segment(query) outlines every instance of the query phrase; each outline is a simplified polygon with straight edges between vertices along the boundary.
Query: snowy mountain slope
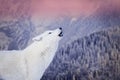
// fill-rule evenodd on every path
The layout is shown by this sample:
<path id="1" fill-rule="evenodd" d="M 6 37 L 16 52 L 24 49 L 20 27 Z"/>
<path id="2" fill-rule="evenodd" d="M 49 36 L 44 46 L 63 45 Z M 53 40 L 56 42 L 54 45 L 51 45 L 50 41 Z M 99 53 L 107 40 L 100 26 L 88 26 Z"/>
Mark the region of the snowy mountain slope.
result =
<path id="1" fill-rule="evenodd" d="M 88 35 L 92 33 L 107 29 L 114 26 L 119 26 L 120 24 L 120 16 L 119 12 L 113 11 L 109 11 L 105 13 L 100 13 L 100 10 L 98 15 L 97 10 L 96 13 L 90 15 L 86 17 L 86 16 L 73 17 L 64 15 L 65 16 L 60 16 L 54 19 L 50 19 L 50 21 L 46 19 L 41 19 L 39 23 L 39 20 L 38 23 L 33 23 L 35 22 L 31 20 L 31 16 L 30 15 L 26 16 L 26 14 L 24 15 L 23 16 L 21 12 L 21 17 L 14 19 L 8 20 L 10 21 L 5 21 L 4 18 L 1 18 L 0 21 L 0 33 L 4 34 L 8 39 L 11 39 L 6 43 L 9 43 L 4 45 L 0 44 L 1 47 L 3 46 L 7 46 L 5 48 L 0 48 L 2 49 L 0 50 L 5 50 L 10 49 L 8 50 L 17 49 L 23 49 L 31 43 L 31 39 L 32 37 L 42 33 L 43 32 L 50 29 L 54 29 L 60 27 L 64 28 L 63 29 L 63 31 L 64 35 L 63 38 L 60 43 L 61 44 L 60 47 L 68 42 L 70 42 L 79 37 L 83 37 Z M 21 5 L 18 8 L 23 6 Z M 39 25 L 36 24 L 40 23 L 39 24 Z"/>
<path id="2" fill-rule="evenodd" d="M 11 50 L 15 49 L 13 50 L 24 49 L 27 45 L 29 40 L 32 36 L 32 33 L 30 33 L 34 31 L 34 30 L 33 26 L 30 21 L 31 20 L 26 19 L 22 18 L 24 19 L 19 19 L 16 21 L 11 21 L 13 22 L 9 21 L 10 22 L 7 21 L 1 22 L 0 27 L 0 33 L 3 34 L 1 37 L 2 38 L 0 44 L 1 48 L 3 46 L 7 46 L 5 47 L 0 49 L 3 50 Z M 9 44 L 2 45 L 2 43 L 6 42 L 6 40 L 8 44 L 9 42 Z M 6 39 L 3 38 L 6 37 Z"/>
<path id="3" fill-rule="evenodd" d="M 119 26 L 120 24 L 120 19 L 119 15 L 120 16 L 119 12 L 115 12 L 115 11 L 112 12 L 108 11 L 107 13 L 107 11 L 104 13 L 98 14 L 96 10 L 96 13 L 90 15 L 86 17 L 84 16 L 76 17 L 64 16 L 56 18 L 51 24 L 48 25 L 50 26 L 45 26 L 49 29 L 58 28 L 56 27 L 61 27 L 63 28 L 64 36 L 64 40 L 61 41 L 61 44 L 65 44 L 67 42 L 71 41 L 73 38 L 73 37 L 70 36 L 74 36 L 74 39 L 75 38 L 79 37 L 83 37 L 92 33 L 99 31 L 104 30 L 110 27 L 117 26 Z"/>
<path id="4" fill-rule="evenodd" d="M 95 79 L 102 80 L 119 80 L 120 78 L 120 41 L 120 26 L 109 29 L 93 33 L 88 36 L 82 37 L 84 38 L 79 38 L 68 44 L 59 49 L 53 61 L 49 67 L 41 80 L 97 80 Z"/>

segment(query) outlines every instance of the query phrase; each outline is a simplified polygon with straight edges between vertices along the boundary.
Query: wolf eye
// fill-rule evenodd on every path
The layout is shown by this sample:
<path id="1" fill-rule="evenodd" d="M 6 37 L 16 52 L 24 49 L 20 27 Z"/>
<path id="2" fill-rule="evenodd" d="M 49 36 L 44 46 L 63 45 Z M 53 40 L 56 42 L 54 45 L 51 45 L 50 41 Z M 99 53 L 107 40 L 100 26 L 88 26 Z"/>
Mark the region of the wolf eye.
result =
<path id="1" fill-rule="evenodd" d="M 49 34 L 53 33 L 51 32 L 47 33 Z"/>

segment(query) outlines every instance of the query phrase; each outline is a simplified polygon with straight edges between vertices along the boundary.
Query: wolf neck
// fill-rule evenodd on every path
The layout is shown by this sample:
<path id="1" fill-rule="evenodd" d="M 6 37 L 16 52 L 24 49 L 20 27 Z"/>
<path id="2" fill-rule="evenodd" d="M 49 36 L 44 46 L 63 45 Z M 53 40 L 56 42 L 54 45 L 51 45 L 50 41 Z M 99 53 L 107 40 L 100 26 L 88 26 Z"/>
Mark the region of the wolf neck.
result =
<path id="1" fill-rule="evenodd" d="M 35 42 L 31 44 L 31 45 L 24 49 L 25 54 L 34 55 L 41 54 L 38 52 L 42 52 L 40 51 L 45 49 L 42 47 L 44 46 L 44 42 L 42 46 L 40 43 Z"/>
<path id="2" fill-rule="evenodd" d="M 28 79 L 26 80 L 31 80 L 29 79 L 34 80 L 39 80 L 35 78 L 38 78 L 36 77 L 41 78 L 44 72 L 47 68 L 53 59 L 53 58 L 55 55 L 56 49 L 57 51 L 58 43 L 54 44 L 51 46 L 50 44 L 46 46 L 43 46 L 47 43 L 44 44 L 43 42 L 41 46 L 39 43 L 37 43 L 33 44 L 35 43 L 32 44 L 25 49 L 26 54 L 27 53 L 26 57 L 27 55 L 26 60 L 28 75 Z M 32 76 L 35 75 L 37 76 Z"/>

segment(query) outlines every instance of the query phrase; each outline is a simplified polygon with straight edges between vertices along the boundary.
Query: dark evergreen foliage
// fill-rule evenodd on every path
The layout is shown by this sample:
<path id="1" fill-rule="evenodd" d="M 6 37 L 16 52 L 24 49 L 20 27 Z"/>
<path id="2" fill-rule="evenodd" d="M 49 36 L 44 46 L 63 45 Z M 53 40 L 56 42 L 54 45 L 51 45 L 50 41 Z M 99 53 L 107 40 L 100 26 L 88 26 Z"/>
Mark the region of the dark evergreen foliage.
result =
<path id="1" fill-rule="evenodd" d="M 42 79 L 40 80 L 119 80 L 120 78 L 120 34 L 120 27 L 116 27 L 118 28 L 113 28 L 108 30 L 97 32 L 83 38 L 80 38 L 76 40 L 71 43 L 68 44 L 64 47 L 60 48 L 56 54 L 56 55 L 53 61 L 49 67 L 46 71 Z"/>

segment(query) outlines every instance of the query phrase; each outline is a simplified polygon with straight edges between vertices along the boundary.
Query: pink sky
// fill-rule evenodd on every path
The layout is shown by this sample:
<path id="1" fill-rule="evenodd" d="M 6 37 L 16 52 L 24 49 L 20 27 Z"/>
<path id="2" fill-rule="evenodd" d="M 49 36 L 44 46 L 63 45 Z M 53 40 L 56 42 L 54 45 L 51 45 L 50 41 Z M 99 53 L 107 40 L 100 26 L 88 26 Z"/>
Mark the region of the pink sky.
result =
<path id="1" fill-rule="evenodd" d="M 120 6 L 120 0 L 32 0 L 31 7 L 31 9 L 32 15 L 37 16 L 44 15 L 48 15 L 52 16 L 51 15 L 53 16 L 58 15 L 62 15 L 67 14 L 71 15 L 75 16 L 73 15 L 78 15 L 83 14 L 81 15 L 85 14 L 83 15 L 88 15 L 92 13 L 101 6 L 105 5 L 109 5 L 108 8 L 110 5 L 110 3 L 113 7 L 114 6 L 120 7 L 119 4 Z"/>
<path id="2" fill-rule="evenodd" d="M 64 14 L 77 15 L 83 13 L 85 14 L 90 13 L 94 11 L 96 11 L 94 10 L 98 7 L 99 3 L 97 2 L 95 2 L 95 4 L 92 2 L 85 0 L 33 0 L 31 6 L 32 4 L 31 8 L 32 6 L 32 13 L 36 15 L 44 15 L 42 14 L 47 15 L 59 15 Z"/>
<path id="3" fill-rule="evenodd" d="M 23 15 L 27 13 L 31 15 L 33 19 L 34 18 L 38 18 L 42 16 L 44 16 L 48 18 L 48 16 L 54 17 L 55 15 L 55 17 L 59 15 L 66 15 L 75 16 L 82 15 L 89 16 L 89 15 L 94 13 L 98 9 L 103 9 L 98 11 L 101 11 L 112 10 L 112 9 L 115 10 L 117 9 L 120 10 L 120 0 L 20 0 L 15 3 L 13 3 L 13 0 L 7 0 L 9 1 L 4 0 L 2 1 L 4 2 L 0 1 L 0 16 L 7 17 L 7 19 L 11 17 L 9 16 L 14 16 L 14 17 Z M 28 10 L 29 8 L 30 10 L 30 11 Z M 17 15 L 15 16 L 13 15 Z"/>

